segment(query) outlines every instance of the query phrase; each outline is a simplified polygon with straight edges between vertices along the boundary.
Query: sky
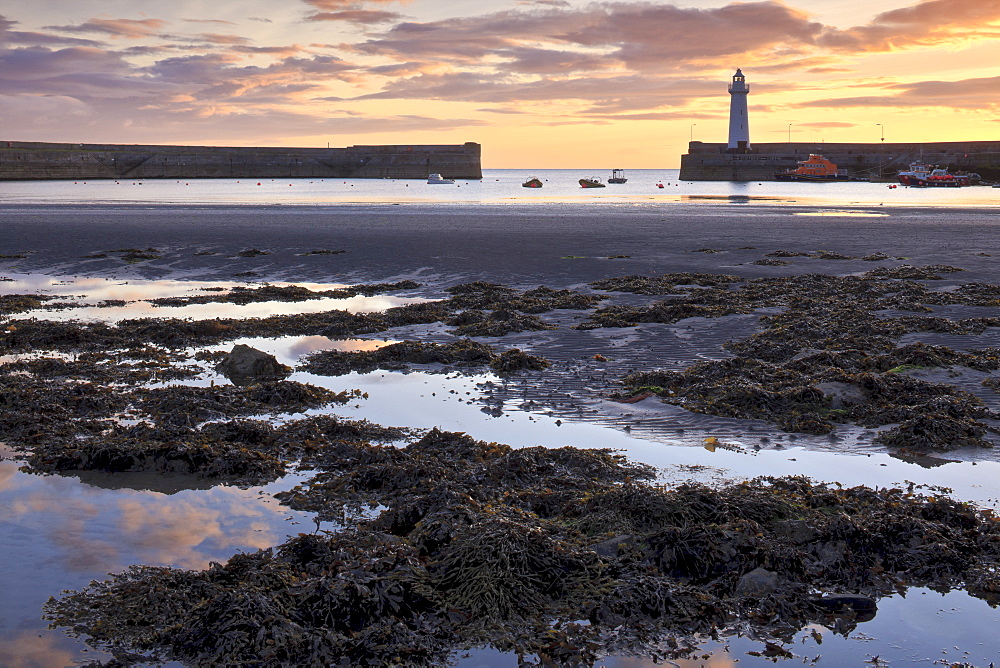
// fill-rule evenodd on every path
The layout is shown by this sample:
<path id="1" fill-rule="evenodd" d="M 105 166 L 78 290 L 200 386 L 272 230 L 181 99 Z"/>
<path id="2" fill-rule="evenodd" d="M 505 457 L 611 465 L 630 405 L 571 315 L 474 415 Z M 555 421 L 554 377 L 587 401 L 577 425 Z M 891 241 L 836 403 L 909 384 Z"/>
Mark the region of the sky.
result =
<path id="1" fill-rule="evenodd" d="M 199 145 L 332 147 L 365 144 L 482 143 L 484 168 L 675 168 L 689 141 L 727 142 L 729 97 L 727 87 L 737 66 L 747 78 L 751 142 L 897 142 L 997 140 L 1000 129 L 1000 0 L 807 0 L 728 2 L 693 0 L 686 2 L 542 0 L 70 0 L 5 0 L 0 6 L 0 140 Z"/>

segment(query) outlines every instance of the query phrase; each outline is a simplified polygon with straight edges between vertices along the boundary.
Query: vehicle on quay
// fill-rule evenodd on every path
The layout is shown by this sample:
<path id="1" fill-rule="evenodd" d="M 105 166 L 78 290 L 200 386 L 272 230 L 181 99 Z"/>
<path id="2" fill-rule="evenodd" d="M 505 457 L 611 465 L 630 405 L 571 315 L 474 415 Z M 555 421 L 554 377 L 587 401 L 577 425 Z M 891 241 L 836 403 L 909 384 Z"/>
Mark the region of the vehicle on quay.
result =
<path id="1" fill-rule="evenodd" d="M 827 182 L 836 181 L 849 181 L 847 170 L 843 169 L 838 169 L 837 165 L 821 155 L 811 153 L 805 161 L 798 161 L 796 168 L 774 174 L 775 181 L 784 181 Z"/>

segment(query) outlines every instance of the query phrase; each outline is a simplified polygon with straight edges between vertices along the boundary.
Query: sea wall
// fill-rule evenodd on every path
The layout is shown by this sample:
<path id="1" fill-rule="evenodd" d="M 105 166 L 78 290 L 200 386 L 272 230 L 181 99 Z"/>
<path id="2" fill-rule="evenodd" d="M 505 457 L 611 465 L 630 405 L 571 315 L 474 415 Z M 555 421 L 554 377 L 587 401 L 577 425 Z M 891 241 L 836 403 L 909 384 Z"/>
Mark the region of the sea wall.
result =
<path id="1" fill-rule="evenodd" d="M 465 179 L 482 179 L 481 145 L 473 142 L 456 145 L 366 145 L 336 148 L 201 147 L 197 146 L 85 144 L 9 141 L 0 141 L 0 180 L 168 179 L 195 178 L 426 178 L 429 173 L 439 173 L 446 177 Z"/>
<path id="2" fill-rule="evenodd" d="M 707 143 L 694 141 L 689 144 L 688 153 L 682 156 L 680 178 L 691 181 L 755 181 L 774 180 L 774 173 L 796 167 L 798 161 L 805 160 L 810 153 L 820 154 L 847 171 L 851 177 L 878 180 L 895 180 L 896 173 L 917 161 L 949 168 L 954 171 L 978 172 L 985 180 L 1000 181 L 1000 141 L 913 143 L 809 143 L 801 142 L 753 144 L 751 151 L 743 154 L 728 153 L 726 143 Z"/>

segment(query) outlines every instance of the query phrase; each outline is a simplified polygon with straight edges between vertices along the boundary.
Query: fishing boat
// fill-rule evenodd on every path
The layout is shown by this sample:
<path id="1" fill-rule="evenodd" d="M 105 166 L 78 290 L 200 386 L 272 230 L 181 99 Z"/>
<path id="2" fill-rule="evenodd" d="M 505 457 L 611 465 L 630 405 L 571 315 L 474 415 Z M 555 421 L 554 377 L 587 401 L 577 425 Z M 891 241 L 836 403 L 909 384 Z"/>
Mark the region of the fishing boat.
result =
<path id="1" fill-rule="evenodd" d="M 599 177 L 593 177 L 589 178 L 583 178 L 578 180 L 582 188 L 601 188 L 606 187 Z"/>
<path id="2" fill-rule="evenodd" d="M 961 174 L 952 174 L 947 169 L 921 163 L 911 163 L 908 170 L 901 170 L 898 174 L 898 179 L 902 185 L 917 187 L 962 187 L 971 185 L 972 181 L 969 175 Z"/>
<path id="3" fill-rule="evenodd" d="M 537 177 L 531 177 L 522 183 L 522 187 L 531 188 L 542 188 L 543 184 L 541 180 Z"/>
<path id="4" fill-rule="evenodd" d="M 455 179 L 444 178 L 441 174 L 437 173 L 433 173 L 428 175 L 427 184 L 455 184 Z"/>
<path id="5" fill-rule="evenodd" d="M 844 181 L 848 180 L 847 170 L 838 169 L 836 164 L 818 154 L 810 154 L 807 160 L 799 161 L 796 168 L 777 173 L 773 177 L 778 181 L 796 181 L 817 182 Z"/>
<path id="6" fill-rule="evenodd" d="M 626 183 L 628 179 L 624 175 L 624 170 L 618 169 L 613 169 L 612 176 L 608 179 L 608 183 L 617 184 L 622 184 Z"/>

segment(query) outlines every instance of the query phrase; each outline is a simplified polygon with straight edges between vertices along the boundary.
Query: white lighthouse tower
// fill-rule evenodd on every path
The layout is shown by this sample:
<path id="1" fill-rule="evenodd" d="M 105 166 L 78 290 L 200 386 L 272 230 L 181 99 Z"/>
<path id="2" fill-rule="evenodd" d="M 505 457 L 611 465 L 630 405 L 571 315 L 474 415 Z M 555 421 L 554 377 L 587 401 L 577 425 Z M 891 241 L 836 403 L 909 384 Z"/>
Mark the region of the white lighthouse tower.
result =
<path id="1" fill-rule="evenodd" d="M 733 153 L 744 153 L 750 151 L 749 130 L 749 123 L 747 107 L 747 97 L 749 89 L 742 71 L 738 68 L 734 76 L 728 90 L 731 96 L 729 134 L 727 151 Z"/>

